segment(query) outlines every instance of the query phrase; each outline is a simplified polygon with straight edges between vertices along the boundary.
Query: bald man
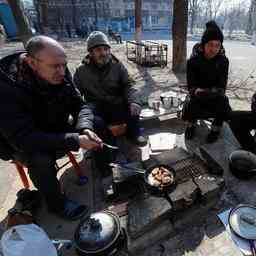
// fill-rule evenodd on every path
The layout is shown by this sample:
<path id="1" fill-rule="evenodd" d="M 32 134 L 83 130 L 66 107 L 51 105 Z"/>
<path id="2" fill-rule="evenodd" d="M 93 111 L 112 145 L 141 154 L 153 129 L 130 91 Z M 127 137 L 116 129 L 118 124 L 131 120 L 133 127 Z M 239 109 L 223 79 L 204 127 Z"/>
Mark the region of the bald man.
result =
<path id="1" fill-rule="evenodd" d="M 67 60 L 65 52 L 62 46 L 56 41 L 48 37 L 42 36 L 36 36 L 29 40 L 26 46 L 26 51 L 17 53 L 7 56 L 0 60 L 0 158 L 6 160 L 14 159 L 19 161 L 28 167 L 30 177 L 34 184 L 44 197 L 50 211 L 54 212 L 70 220 L 75 220 L 85 215 L 88 211 L 88 207 L 70 200 L 62 194 L 59 182 L 56 176 L 55 164 L 58 153 L 64 154 L 69 151 L 76 151 L 80 148 L 87 149 L 97 149 L 102 147 L 102 141 L 92 130 L 93 115 L 84 103 L 78 91 L 74 86 L 69 72 L 67 68 Z M 73 123 L 68 122 L 70 114 L 73 118 Z"/>

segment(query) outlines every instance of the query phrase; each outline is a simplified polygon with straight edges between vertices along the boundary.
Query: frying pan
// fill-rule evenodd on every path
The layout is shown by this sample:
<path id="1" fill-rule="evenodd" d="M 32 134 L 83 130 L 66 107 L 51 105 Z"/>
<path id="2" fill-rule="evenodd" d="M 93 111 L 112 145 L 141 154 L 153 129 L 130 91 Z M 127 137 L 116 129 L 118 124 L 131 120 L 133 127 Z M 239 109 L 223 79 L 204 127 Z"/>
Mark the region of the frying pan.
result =
<path id="1" fill-rule="evenodd" d="M 113 167 L 114 167 L 118 166 L 124 169 L 131 170 L 132 170 L 139 174 L 143 176 L 144 181 L 148 189 L 153 193 L 161 194 L 167 192 L 172 191 L 176 186 L 176 181 L 175 176 L 176 178 L 176 173 L 174 169 L 167 165 L 159 164 L 154 165 L 149 167 L 150 168 L 144 169 L 135 167 L 119 164 L 109 164 Z M 157 168 L 159 168 L 162 167 L 168 170 L 173 176 L 173 182 L 168 185 L 167 185 L 162 188 L 152 185 L 150 181 L 149 180 L 149 176 L 154 169 Z"/>
<path id="2" fill-rule="evenodd" d="M 241 204 L 231 210 L 229 214 L 228 221 L 231 231 L 239 237 L 244 239 L 248 241 L 250 245 L 252 256 L 256 256 L 256 249 L 254 243 L 256 239 L 256 207 L 254 207 L 250 205 Z"/>

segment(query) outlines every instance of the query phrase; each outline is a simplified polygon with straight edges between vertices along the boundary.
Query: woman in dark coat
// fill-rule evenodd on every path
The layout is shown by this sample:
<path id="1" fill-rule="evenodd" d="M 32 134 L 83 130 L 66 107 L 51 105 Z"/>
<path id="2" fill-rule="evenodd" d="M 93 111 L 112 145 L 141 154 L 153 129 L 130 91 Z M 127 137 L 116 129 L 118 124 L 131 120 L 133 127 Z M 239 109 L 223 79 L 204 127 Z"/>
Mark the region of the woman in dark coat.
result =
<path id="1" fill-rule="evenodd" d="M 195 133 L 196 123 L 197 119 L 201 119 L 214 118 L 210 132 L 207 137 L 207 142 L 211 143 L 217 140 L 222 126 L 223 121 L 227 119 L 227 117 L 231 110 L 228 99 L 225 95 L 228 77 L 229 62 L 222 45 L 223 43 L 223 35 L 217 24 L 213 21 L 211 21 L 206 24 L 206 29 L 201 39 L 201 43 L 195 45 L 191 56 L 187 63 L 187 81 L 189 93 L 184 104 L 182 116 L 183 120 L 188 121 L 188 126 L 185 133 L 186 139 L 192 139 Z"/>

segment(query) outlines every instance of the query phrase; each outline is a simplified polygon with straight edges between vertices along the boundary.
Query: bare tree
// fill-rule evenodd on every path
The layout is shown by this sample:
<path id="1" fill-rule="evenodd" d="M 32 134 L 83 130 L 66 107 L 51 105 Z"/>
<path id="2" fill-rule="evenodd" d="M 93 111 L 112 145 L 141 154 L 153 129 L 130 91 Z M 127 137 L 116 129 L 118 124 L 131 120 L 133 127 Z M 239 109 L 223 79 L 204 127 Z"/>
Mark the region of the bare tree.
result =
<path id="1" fill-rule="evenodd" d="M 198 11 L 201 17 L 201 23 L 205 23 L 206 21 L 214 19 L 215 21 L 217 17 L 217 16 L 220 11 L 222 5 L 224 4 L 225 0 L 200 0 Z"/>
<path id="2" fill-rule="evenodd" d="M 237 4 L 231 3 L 230 4 L 228 8 L 226 8 L 224 12 L 219 14 L 219 18 L 224 22 L 225 28 L 226 29 L 228 30 L 228 36 L 230 39 L 234 30 L 246 30 L 247 20 L 248 22 L 248 16 L 247 18 L 248 11 L 246 3 L 246 1 L 241 1 L 241 2 Z"/>
<path id="3" fill-rule="evenodd" d="M 72 10 L 72 18 L 73 26 L 75 29 L 78 28 L 77 16 L 76 1 L 77 0 L 71 0 Z"/>
<path id="4" fill-rule="evenodd" d="M 186 68 L 187 40 L 187 35 L 188 13 L 188 0 L 174 0 L 173 13 L 172 36 L 173 34 L 173 64 L 172 68 L 174 72 L 180 73 L 185 72 Z"/>
<path id="5" fill-rule="evenodd" d="M 190 34 L 193 34 L 194 32 L 194 26 L 197 18 L 199 7 L 199 2 L 201 1 L 197 0 L 189 0 L 189 8 L 190 24 Z"/>
<path id="6" fill-rule="evenodd" d="M 64 34 L 64 30 L 65 16 L 63 8 L 64 7 L 58 6 L 56 10 L 57 11 L 56 16 L 56 20 L 57 24 L 56 29 L 56 33 L 57 33 L 59 38 L 61 38 Z"/>
<path id="7" fill-rule="evenodd" d="M 141 16 L 142 4 L 142 0 L 135 0 L 135 38 L 136 42 L 140 42 L 141 40 L 142 23 Z"/>
<path id="8" fill-rule="evenodd" d="M 98 28 L 97 29 L 98 23 L 98 15 L 97 4 L 97 0 L 94 0 L 94 7 L 95 21 L 95 25 L 94 29 L 97 30 Z"/>
<path id="9" fill-rule="evenodd" d="M 49 4 L 48 0 L 42 0 L 41 3 L 41 24 L 42 32 L 45 34 L 47 34 L 49 29 L 48 18 Z"/>
<path id="10" fill-rule="evenodd" d="M 21 7 L 21 2 L 18 0 L 8 0 L 8 2 L 10 6 L 15 19 L 18 31 L 18 35 L 25 47 L 27 41 L 32 37 L 32 32 L 27 19 Z"/>
<path id="11" fill-rule="evenodd" d="M 253 45 L 256 45 L 256 0 L 251 0 L 252 10 L 252 16 L 254 19 L 252 21 L 252 29 L 253 33 L 252 42 Z"/>
<path id="12" fill-rule="evenodd" d="M 246 33 L 249 35 L 252 35 L 253 25 L 253 6 L 252 1 L 250 7 L 250 8 L 248 12 L 248 20 L 246 29 Z"/>

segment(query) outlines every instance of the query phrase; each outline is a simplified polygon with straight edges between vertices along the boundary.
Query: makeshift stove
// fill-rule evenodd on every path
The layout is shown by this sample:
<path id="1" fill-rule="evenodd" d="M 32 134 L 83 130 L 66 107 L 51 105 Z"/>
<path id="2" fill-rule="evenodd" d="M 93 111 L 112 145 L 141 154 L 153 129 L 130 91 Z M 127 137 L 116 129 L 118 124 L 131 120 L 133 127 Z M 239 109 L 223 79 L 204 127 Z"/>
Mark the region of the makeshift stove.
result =
<path id="1" fill-rule="evenodd" d="M 186 151 L 180 148 L 175 148 L 155 156 L 148 162 L 141 163 L 137 162 L 127 164 L 128 167 L 146 168 L 153 163 L 158 163 L 170 166 L 176 171 L 176 187 L 169 192 L 153 194 L 148 189 L 141 174 L 129 169 L 124 169 L 119 167 L 113 168 L 113 194 L 114 198 L 118 198 L 127 203 L 127 212 L 122 215 L 127 215 L 127 231 L 130 239 L 137 239 L 153 229 L 160 223 L 166 220 L 173 220 L 179 218 L 180 212 L 189 211 L 189 209 L 195 205 L 208 203 L 217 201 L 224 185 L 224 178 L 214 176 L 208 173 L 208 168 L 204 161 L 195 155 L 191 155 Z"/>

